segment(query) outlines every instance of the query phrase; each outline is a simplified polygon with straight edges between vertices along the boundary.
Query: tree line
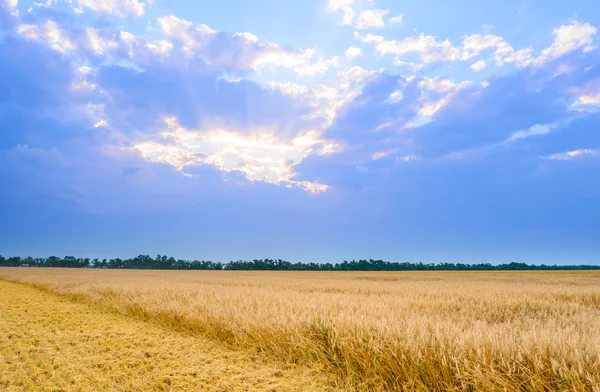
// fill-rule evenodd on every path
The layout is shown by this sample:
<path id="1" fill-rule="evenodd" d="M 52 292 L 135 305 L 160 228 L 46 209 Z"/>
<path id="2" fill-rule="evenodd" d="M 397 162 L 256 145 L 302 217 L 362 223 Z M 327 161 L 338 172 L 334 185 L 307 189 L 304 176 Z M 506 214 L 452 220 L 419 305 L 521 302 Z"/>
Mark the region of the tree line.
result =
<path id="1" fill-rule="evenodd" d="M 255 259 L 251 261 L 238 260 L 225 263 L 201 260 L 184 260 L 157 254 L 154 258 L 148 255 L 141 255 L 127 259 L 116 258 L 112 259 L 102 259 L 78 258 L 71 256 L 59 257 L 53 256 L 45 258 L 19 257 L 13 257 L 5 258 L 0 255 L 0 267 L 18 267 L 22 266 L 37 267 L 88 268 L 129 269 L 198 270 L 278 270 L 301 271 L 452 271 L 495 271 L 518 270 L 600 270 L 600 265 L 537 265 L 514 262 L 496 265 L 488 263 L 469 264 L 459 263 L 426 263 L 393 262 L 369 259 L 346 261 L 339 263 L 291 262 L 280 259 Z"/>

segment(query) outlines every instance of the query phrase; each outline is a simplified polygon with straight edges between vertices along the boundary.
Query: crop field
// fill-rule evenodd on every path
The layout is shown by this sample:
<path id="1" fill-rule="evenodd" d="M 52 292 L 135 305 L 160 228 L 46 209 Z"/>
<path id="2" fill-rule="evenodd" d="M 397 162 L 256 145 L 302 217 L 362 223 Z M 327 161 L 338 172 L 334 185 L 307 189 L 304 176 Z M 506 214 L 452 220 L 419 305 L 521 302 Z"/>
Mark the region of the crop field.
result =
<path id="1" fill-rule="evenodd" d="M 0 270 L 0 388 L 6 390 L 272 390 L 539 391 L 600 391 L 600 272 L 261 272 L 112 270 L 31 268 L 4 268 Z"/>

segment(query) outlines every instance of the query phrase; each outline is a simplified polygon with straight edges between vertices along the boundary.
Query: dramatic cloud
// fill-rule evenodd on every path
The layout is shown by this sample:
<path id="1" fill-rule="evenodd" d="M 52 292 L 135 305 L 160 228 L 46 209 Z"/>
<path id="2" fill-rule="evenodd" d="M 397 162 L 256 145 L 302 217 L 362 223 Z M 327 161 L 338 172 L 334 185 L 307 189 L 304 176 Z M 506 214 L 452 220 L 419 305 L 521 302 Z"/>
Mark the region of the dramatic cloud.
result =
<path id="1" fill-rule="evenodd" d="M 322 237 L 343 249 L 368 237 L 374 251 L 406 237 L 405 245 L 464 233 L 463 248 L 476 232 L 482 247 L 500 234 L 517 241 L 537 235 L 560 239 L 567 226 L 579 245 L 592 247 L 599 231 L 596 221 L 600 185 L 592 180 L 600 168 L 600 59 L 597 50 L 597 27 L 584 20 L 553 26 L 494 26 L 494 31 L 520 32 L 504 36 L 490 33 L 491 27 L 469 32 L 466 26 L 480 26 L 485 21 L 455 26 L 449 33 L 432 23 L 424 23 L 408 8 L 366 0 L 323 0 L 321 11 L 333 12 L 325 23 L 280 20 L 284 29 L 250 20 L 239 31 L 218 31 L 223 21 L 204 12 L 206 4 L 190 4 L 191 13 L 177 1 L 167 7 L 148 1 L 51 1 L 25 9 L 24 2 L 0 1 L 0 180 L 7 191 L 0 195 L 5 214 L 2 238 L 11 238 L 23 211 L 35 211 L 22 230 L 59 221 L 79 222 L 80 215 L 132 214 L 122 221 L 107 220 L 104 224 L 137 232 L 134 226 L 153 227 L 152 219 L 172 219 L 161 236 L 218 239 L 259 241 L 258 252 L 269 251 L 275 242 L 299 250 L 330 246 Z M 303 4 L 292 7 L 283 3 L 281 15 L 306 15 L 316 10 Z M 265 9 L 264 20 L 275 20 L 279 14 Z M 282 234 L 281 222 L 291 223 L 288 230 L 299 235 Z M 318 30 L 293 32 L 301 24 Z M 138 245 L 149 242 L 142 233 Z"/>
<path id="2" fill-rule="evenodd" d="M 310 154 L 326 154 L 335 150 L 336 146 L 318 139 L 318 133 L 314 131 L 302 133 L 287 141 L 272 130 L 257 130 L 249 134 L 223 129 L 189 130 L 181 127 L 173 116 L 164 119 L 169 128 L 159 134 L 165 141 L 151 141 L 136 143 L 131 147 L 143 157 L 153 162 L 168 164 L 181 171 L 186 167 L 202 163 L 214 166 L 225 172 L 239 171 L 249 180 L 276 184 L 293 185 L 312 192 L 321 192 L 327 190 L 327 185 L 308 181 L 299 181 L 293 180 L 294 175 L 293 168 Z"/>

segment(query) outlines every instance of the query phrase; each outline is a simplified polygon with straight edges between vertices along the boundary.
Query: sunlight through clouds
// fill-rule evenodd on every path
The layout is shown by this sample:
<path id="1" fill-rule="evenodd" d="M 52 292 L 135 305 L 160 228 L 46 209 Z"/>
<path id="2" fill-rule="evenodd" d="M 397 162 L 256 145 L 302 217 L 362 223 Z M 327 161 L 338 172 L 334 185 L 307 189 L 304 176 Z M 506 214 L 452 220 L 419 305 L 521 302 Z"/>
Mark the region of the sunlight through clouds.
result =
<path id="1" fill-rule="evenodd" d="M 184 221 L 190 209 L 228 227 L 216 234 L 223 239 L 236 223 L 246 233 L 258 223 L 271 243 L 282 239 L 277 222 L 287 218 L 298 221 L 297 230 L 311 233 L 320 224 L 341 235 L 337 242 L 346 249 L 370 232 L 374 250 L 406 238 L 406 250 L 416 240 L 429 244 L 432 239 L 449 238 L 460 232 L 489 236 L 476 244 L 483 249 L 503 228 L 516 244 L 543 234 L 522 217 L 535 216 L 543 222 L 556 219 L 575 228 L 572 238 L 597 237 L 599 183 L 590 180 L 600 171 L 600 57 L 596 0 L 542 4 L 512 0 L 491 5 L 473 0 L 463 0 L 459 6 L 439 0 L 430 3 L 375 0 L 247 1 L 61 0 L 0 0 L 0 179 L 8 192 L 0 193 L 6 214 L 17 213 L 2 234 L 12 235 L 23 211 L 37 211 L 22 230 L 38 227 L 46 205 L 56 206 L 69 222 L 83 212 L 134 210 L 148 219 L 167 208 Z M 588 226 L 570 220 L 576 208 Z M 349 222 L 362 222 L 348 241 Z"/>
<path id="2" fill-rule="evenodd" d="M 316 182 L 295 180 L 294 166 L 311 154 L 324 155 L 330 154 L 339 150 L 339 145 L 319 139 L 317 131 L 307 131 L 289 140 L 280 139 L 274 132 L 266 130 L 256 130 L 249 134 L 245 134 L 223 129 L 189 130 L 180 126 L 175 117 L 164 117 L 168 129 L 160 133 L 163 141 L 147 141 L 134 144 L 132 148 L 144 158 L 156 163 L 167 164 L 182 172 L 186 167 L 202 164 L 211 165 L 224 172 L 240 171 L 249 181 L 261 181 L 271 184 L 291 185 L 315 193 L 326 191 L 329 186 Z"/>

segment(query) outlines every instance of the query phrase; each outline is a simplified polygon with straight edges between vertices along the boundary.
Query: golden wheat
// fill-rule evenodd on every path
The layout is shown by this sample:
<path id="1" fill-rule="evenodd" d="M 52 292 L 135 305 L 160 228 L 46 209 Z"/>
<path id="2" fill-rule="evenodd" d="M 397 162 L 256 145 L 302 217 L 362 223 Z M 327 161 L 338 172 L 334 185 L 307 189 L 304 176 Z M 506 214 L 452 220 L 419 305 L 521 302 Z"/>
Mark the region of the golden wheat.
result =
<path id="1" fill-rule="evenodd" d="M 0 269 L 7 279 L 24 281 L 84 301 L 166 327 L 227 343 L 229 347 L 267 355 L 278 360 L 325 368 L 337 381 L 338 387 L 350 390 L 548 391 L 565 390 L 592 390 L 600 385 L 600 272 L 410 272 L 404 273 L 318 272 L 147 271 L 36 269 Z"/>
<path id="2" fill-rule="evenodd" d="M 177 391 L 317 391 L 330 390 L 324 377 L 313 370 L 289 364 L 274 363 L 263 356 L 230 350 L 215 342 L 181 333 L 74 302 L 51 293 L 18 284 L 0 281 L 0 391 L 7 391 Z"/>

